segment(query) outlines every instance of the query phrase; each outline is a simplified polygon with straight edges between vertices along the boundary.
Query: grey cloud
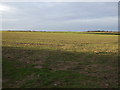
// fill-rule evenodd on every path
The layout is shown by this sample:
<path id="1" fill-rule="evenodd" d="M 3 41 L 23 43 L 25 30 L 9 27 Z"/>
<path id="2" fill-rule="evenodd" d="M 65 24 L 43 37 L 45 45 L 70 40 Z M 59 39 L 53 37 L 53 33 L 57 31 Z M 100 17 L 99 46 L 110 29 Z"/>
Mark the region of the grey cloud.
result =
<path id="1" fill-rule="evenodd" d="M 60 3 L 48 3 L 50 2 L 44 3 L 29 3 L 25 2 L 21 3 L 20 2 L 18 3 L 4 3 L 4 5 L 6 5 L 10 7 L 14 7 L 15 8 L 13 12 L 11 8 L 11 11 L 3 13 L 3 29 L 31 29 L 31 28 L 35 30 L 35 29 L 40 30 L 83 30 L 84 27 L 84 30 L 93 29 L 98 29 L 117 30 L 117 3 L 113 2 L 100 3 L 88 2 L 80 2 Z"/>

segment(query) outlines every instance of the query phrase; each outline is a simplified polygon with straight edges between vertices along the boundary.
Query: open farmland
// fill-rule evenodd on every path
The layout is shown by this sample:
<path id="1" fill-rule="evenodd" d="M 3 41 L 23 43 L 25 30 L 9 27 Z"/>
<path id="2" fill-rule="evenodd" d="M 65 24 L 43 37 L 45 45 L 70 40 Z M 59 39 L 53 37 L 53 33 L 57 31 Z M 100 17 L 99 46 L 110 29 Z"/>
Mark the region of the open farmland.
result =
<path id="1" fill-rule="evenodd" d="M 105 33 L 99 33 L 71 32 L 9 32 L 3 31 L 2 34 L 2 60 L 3 64 L 2 69 L 3 67 L 3 88 L 57 88 L 109 88 L 117 88 L 118 86 L 118 35 L 114 35 L 112 32 L 111 34 Z"/>

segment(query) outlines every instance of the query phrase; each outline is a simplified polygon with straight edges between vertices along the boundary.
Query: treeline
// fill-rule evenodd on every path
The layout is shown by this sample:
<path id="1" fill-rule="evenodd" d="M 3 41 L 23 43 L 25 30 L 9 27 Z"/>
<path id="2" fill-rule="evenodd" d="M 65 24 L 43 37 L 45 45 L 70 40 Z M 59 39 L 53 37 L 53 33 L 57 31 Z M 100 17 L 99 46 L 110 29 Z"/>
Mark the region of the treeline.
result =
<path id="1" fill-rule="evenodd" d="M 112 31 L 108 31 L 100 30 L 96 30 L 94 31 L 86 31 L 89 32 L 114 32 Z"/>
<path id="2" fill-rule="evenodd" d="M 120 35 L 120 32 L 118 31 L 119 32 L 115 31 L 117 32 L 113 31 L 107 31 L 101 30 L 103 31 L 98 30 L 96 31 L 86 31 L 89 32 L 99 34 L 105 34 L 116 35 Z M 100 33 L 96 33 L 96 32 L 100 32 Z M 101 33 L 102 31 L 104 33 Z"/>

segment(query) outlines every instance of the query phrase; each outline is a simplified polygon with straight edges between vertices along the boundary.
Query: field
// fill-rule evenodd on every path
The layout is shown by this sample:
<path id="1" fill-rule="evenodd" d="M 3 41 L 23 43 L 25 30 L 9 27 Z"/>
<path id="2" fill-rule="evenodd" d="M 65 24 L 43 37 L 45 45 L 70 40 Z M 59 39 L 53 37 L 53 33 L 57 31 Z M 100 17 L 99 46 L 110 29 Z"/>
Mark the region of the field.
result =
<path id="1" fill-rule="evenodd" d="M 3 73 L 2 71 L 3 77 L 3 88 L 118 88 L 118 36 L 113 33 L 97 33 L 91 32 L 93 33 L 87 32 L 11 32 L 3 31 L 2 34 L 2 65 Z"/>

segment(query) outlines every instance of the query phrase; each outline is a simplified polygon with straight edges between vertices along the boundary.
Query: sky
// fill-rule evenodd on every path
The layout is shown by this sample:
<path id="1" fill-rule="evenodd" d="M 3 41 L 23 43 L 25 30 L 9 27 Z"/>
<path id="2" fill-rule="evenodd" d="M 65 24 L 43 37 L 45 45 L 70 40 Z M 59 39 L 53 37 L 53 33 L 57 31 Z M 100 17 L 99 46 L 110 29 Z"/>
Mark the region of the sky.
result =
<path id="1" fill-rule="evenodd" d="M 0 14 L 2 14 L 2 30 L 24 30 L 43 31 L 81 31 L 100 30 L 105 30 L 114 31 L 118 30 L 118 3 L 116 2 L 4 2 L 0 4 Z"/>

